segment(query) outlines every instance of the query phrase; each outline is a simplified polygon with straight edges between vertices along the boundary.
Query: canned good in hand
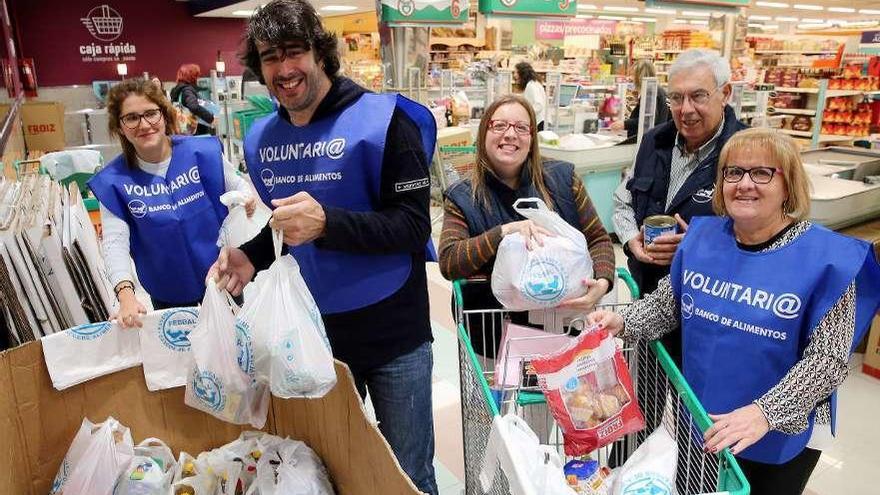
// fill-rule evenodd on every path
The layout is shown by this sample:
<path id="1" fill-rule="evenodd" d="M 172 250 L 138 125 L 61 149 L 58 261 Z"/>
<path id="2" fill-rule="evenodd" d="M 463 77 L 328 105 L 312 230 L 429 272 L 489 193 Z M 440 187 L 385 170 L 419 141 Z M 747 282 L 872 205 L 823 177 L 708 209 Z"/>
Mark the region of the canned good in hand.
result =
<path id="1" fill-rule="evenodd" d="M 666 215 L 654 215 L 646 218 L 644 222 L 644 246 L 646 247 L 654 242 L 654 239 L 662 235 L 668 234 L 673 234 L 677 233 L 677 222 L 674 217 Z"/>

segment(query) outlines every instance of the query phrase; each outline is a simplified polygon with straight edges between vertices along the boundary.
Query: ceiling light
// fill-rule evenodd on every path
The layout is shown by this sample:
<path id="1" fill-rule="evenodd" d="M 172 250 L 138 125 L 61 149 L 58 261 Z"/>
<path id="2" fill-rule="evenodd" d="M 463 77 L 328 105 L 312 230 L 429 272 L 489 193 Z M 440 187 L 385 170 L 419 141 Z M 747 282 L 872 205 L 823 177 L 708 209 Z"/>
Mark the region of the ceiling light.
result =
<path id="1" fill-rule="evenodd" d="M 802 23 L 813 24 L 824 24 L 826 20 L 820 19 L 806 18 L 802 18 L 801 21 Z"/>
<path id="2" fill-rule="evenodd" d="M 643 12 L 647 13 L 663 15 L 676 15 L 676 10 L 672 9 L 647 8 L 645 8 Z"/>
<path id="3" fill-rule="evenodd" d="M 828 11 L 832 12 L 843 13 L 854 13 L 855 9 L 854 8 L 842 7 L 828 7 Z"/>
<path id="4" fill-rule="evenodd" d="M 766 30 L 774 30 L 778 29 L 779 26 L 776 24 L 766 24 L 762 27 Z"/>
<path id="5" fill-rule="evenodd" d="M 779 16 L 775 18 L 776 21 L 783 22 L 797 22 L 800 20 L 796 17 L 791 17 Z"/>
<path id="6" fill-rule="evenodd" d="M 707 25 L 710 23 L 706 20 L 691 20 L 690 19 L 689 24 L 696 25 Z"/>
<path id="7" fill-rule="evenodd" d="M 824 23 L 820 24 L 798 24 L 798 29 L 806 30 L 817 29 L 822 29 L 832 27 L 832 23 Z"/>
<path id="8" fill-rule="evenodd" d="M 858 11 L 860 14 L 875 15 L 880 15 L 880 10 L 872 9 L 861 9 Z"/>
<path id="9" fill-rule="evenodd" d="M 320 10 L 330 12 L 344 12 L 353 11 L 359 8 L 355 6 L 343 5 L 327 5 L 327 6 L 320 7 L 319 11 Z"/>
<path id="10" fill-rule="evenodd" d="M 759 7 L 778 8 L 788 8 L 790 4 L 778 2 L 770 2 L 758 1 L 754 4 Z"/>
<path id="11" fill-rule="evenodd" d="M 849 27 L 872 27 L 877 25 L 877 21 L 843 21 L 840 26 Z"/>
<path id="12" fill-rule="evenodd" d="M 603 10 L 607 11 L 616 12 L 637 12 L 640 10 L 636 7 L 614 6 L 603 6 Z"/>
<path id="13" fill-rule="evenodd" d="M 617 16 L 609 16 L 601 15 L 597 17 L 598 19 L 607 20 L 625 21 L 626 19 L 625 17 Z"/>
<path id="14" fill-rule="evenodd" d="M 654 18 L 640 17 L 632 17 L 631 20 L 634 21 L 652 23 L 654 23 L 658 21 Z"/>
<path id="15" fill-rule="evenodd" d="M 577 17 L 575 18 L 586 19 L 591 19 L 595 17 L 592 15 L 583 14 L 579 14 L 575 16 Z"/>
<path id="16" fill-rule="evenodd" d="M 700 11 L 682 11 L 681 15 L 685 16 L 694 17 L 710 17 L 712 13 Z"/>
<path id="17" fill-rule="evenodd" d="M 824 10 L 824 6 L 805 4 L 794 4 L 793 8 L 803 10 L 819 11 Z"/>
<path id="18" fill-rule="evenodd" d="M 233 17 L 234 16 L 249 17 L 253 15 L 254 11 L 255 10 L 237 10 L 232 12 Z"/>
<path id="19" fill-rule="evenodd" d="M 578 10 L 598 10 L 597 6 L 592 4 L 578 4 L 577 7 Z"/>
<path id="20" fill-rule="evenodd" d="M 748 16 L 749 21 L 750 20 L 771 20 L 773 19 L 769 16 L 757 15 L 752 15 Z"/>
<path id="21" fill-rule="evenodd" d="M 759 23 L 749 23 L 748 26 L 750 28 L 763 28 L 764 25 Z"/>
<path id="22" fill-rule="evenodd" d="M 671 22 L 674 24 L 687 24 L 688 21 L 683 19 L 676 19 Z"/>

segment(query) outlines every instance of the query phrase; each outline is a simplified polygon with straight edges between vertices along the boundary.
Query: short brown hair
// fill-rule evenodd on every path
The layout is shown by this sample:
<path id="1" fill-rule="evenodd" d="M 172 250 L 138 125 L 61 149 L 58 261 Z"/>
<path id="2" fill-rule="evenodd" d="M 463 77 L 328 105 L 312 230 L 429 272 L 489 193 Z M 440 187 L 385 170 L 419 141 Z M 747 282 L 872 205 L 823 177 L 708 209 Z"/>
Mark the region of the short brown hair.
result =
<path id="1" fill-rule="evenodd" d="M 731 154 L 735 152 L 750 152 L 761 150 L 768 154 L 772 163 L 766 165 L 780 168 L 789 196 L 783 204 L 783 212 L 798 222 L 808 218 L 810 209 L 810 182 L 801 160 L 799 147 L 791 137 L 769 128 L 751 128 L 736 133 L 727 142 L 721 150 L 718 163 L 713 201 L 713 209 L 717 215 L 727 215 L 722 192 L 723 183 L 723 168 L 728 165 Z"/>
<path id="2" fill-rule="evenodd" d="M 527 100 L 518 95 L 508 94 L 497 99 L 486 108 L 479 125 L 476 143 L 476 165 L 470 177 L 474 202 L 482 202 L 485 206 L 489 204 L 485 187 L 486 173 L 494 173 L 485 145 L 489 122 L 498 108 L 508 104 L 518 104 L 526 110 L 529 116 L 531 143 L 530 150 L 525 163 L 530 169 L 532 180 L 535 186 L 548 208 L 553 209 L 552 199 L 545 184 L 543 172 L 543 161 L 540 155 L 535 112 Z"/>
<path id="3" fill-rule="evenodd" d="M 176 118 L 176 111 L 165 96 L 161 89 L 149 79 L 136 78 L 126 80 L 113 86 L 108 93 L 107 100 L 108 128 L 110 135 L 117 135 L 129 167 L 137 167 L 137 155 L 134 146 L 125 136 L 120 123 L 122 105 L 126 98 L 132 95 L 143 96 L 157 105 L 161 111 L 165 124 L 165 135 L 178 134 Z"/>

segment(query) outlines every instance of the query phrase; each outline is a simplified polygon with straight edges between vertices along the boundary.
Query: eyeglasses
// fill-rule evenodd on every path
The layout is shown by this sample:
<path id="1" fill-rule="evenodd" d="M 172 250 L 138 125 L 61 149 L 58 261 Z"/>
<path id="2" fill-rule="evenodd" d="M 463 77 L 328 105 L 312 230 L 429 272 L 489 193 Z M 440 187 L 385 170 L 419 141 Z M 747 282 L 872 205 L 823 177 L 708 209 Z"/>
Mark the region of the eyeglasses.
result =
<path id="1" fill-rule="evenodd" d="M 145 119 L 149 125 L 156 125 L 162 120 L 163 116 L 161 109 L 155 108 L 140 114 L 136 113 L 130 113 L 122 116 L 120 120 L 125 127 L 129 129 L 136 129 L 139 127 L 141 119 Z"/>
<path id="2" fill-rule="evenodd" d="M 756 184 L 766 184 L 770 182 L 776 172 L 783 173 L 782 169 L 771 167 L 755 167 L 747 170 L 737 166 L 727 166 L 722 169 L 722 175 L 725 182 L 732 183 L 738 183 L 743 179 L 744 175 L 748 174 L 752 182 Z"/>
<path id="3" fill-rule="evenodd" d="M 712 96 L 723 86 L 718 86 L 713 91 L 699 90 L 693 92 L 689 94 L 679 93 L 669 93 L 666 102 L 669 107 L 676 108 L 681 107 L 684 103 L 685 99 L 689 99 L 694 106 L 702 106 L 707 104 Z"/>
<path id="4" fill-rule="evenodd" d="M 531 134 L 531 126 L 524 122 L 510 122 L 503 120 L 490 120 L 488 123 L 488 129 L 497 134 L 504 134 L 512 127 L 516 134 L 523 135 Z"/>

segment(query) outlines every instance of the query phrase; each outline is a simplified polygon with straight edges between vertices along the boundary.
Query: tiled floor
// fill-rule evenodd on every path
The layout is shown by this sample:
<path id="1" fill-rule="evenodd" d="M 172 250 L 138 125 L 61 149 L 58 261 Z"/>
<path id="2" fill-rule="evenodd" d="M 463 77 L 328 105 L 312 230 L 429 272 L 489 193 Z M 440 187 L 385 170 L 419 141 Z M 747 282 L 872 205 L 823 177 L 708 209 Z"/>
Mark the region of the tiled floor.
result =
<path id="1" fill-rule="evenodd" d="M 880 466 L 880 429 L 876 415 L 880 409 L 880 381 L 861 373 L 861 355 L 856 355 L 851 363 L 851 375 L 841 387 L 839 397 L 838 436 L 832 449 L 824 453 L 809 483 L 806 495 L 857 495 L 880 494 L 876 473 Z M 463 470 L 461 423 L 459 399 L 457 343 L 450 310 L 451 284 L 442 278 L 436 264 L 428 264 L 432 319 L 435 340 L 434 349 L 434 418 L 437 443 L 435 463 L 440 495 L 463 495 Z M 618 263 L 623 261 L 622 251 L 617 248 Z"/>

